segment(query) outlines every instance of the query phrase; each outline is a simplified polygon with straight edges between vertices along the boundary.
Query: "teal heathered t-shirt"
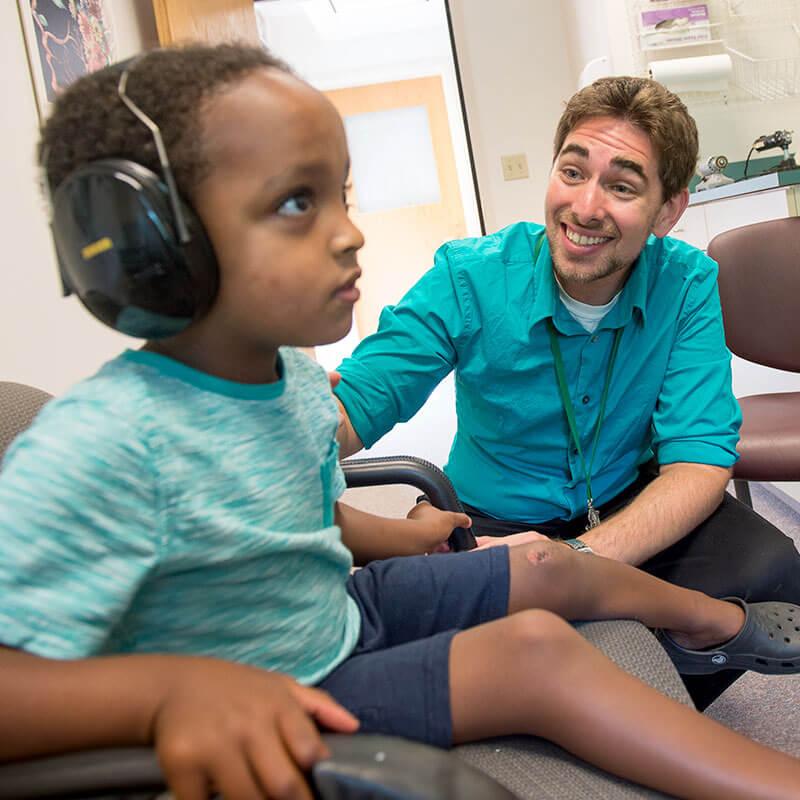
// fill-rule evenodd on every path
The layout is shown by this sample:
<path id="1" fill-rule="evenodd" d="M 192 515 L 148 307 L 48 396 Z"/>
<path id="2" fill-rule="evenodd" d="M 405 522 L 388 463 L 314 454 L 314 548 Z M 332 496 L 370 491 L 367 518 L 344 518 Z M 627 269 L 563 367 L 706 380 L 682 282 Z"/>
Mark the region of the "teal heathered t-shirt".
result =
<path id="1" fill-rule="evenodd" d="M 160 652 L 210 655 L 284 672 L 307 684 L 318 682 L 353 651 L 360 629 L 359 611 L 344 587 L 353 561 L 333 520 L 334 503 L 345 488 L 334 437 L 339 419 L 324 370 L 298 351 L 283 347 L 280 352 L 281 378 L 276 384 L 239 385 L 197 371 L 165 357 L 144 351 L 128 351 L 60 398 L 47 405 L 32 426 L 9 449 L 0 474 L 0 643 L 43 656 L 68 659 L 106 653 Z"/>

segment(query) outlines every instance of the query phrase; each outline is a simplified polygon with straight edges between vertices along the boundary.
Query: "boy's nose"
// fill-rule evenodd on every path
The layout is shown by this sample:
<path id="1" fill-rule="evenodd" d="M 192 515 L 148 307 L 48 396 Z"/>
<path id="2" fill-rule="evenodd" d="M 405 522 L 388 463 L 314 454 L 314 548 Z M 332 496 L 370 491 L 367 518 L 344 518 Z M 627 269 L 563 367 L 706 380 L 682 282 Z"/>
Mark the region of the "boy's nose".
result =
<path id="1" fill-rule="evenodd" d="M 337 254 L 343 254 L 352 253 L 362 248 L 365 242 L 364 236 L 361 231 L 350 218 L 346 214 L 336 233 L 334 238 L 333 245 L 334 249 Z"/>

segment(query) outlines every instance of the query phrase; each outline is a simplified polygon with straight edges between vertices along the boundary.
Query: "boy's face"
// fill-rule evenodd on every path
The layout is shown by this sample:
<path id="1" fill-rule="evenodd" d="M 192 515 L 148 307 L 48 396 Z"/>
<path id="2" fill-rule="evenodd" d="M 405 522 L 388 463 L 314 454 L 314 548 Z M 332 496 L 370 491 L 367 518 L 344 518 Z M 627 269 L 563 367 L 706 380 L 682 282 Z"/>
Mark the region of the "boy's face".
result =
<path id="1" fill-rule="evenodd" d="M 342 122 L 336 110 L 322 95 L 296 79 L 277 70 L 261 69 L 210 100 L 203 112 L 203 142 L 212 169 L 198 186 L 193 201 L 213 244 L 220 266 L 219 294 L 206 318 L 199 323 L 204 329 L 204 341 L 219 340 L 216 349 L 234 359 L 256 358 L 282 345 L 309 346 L 336 341 L 350 330 L 354 305 L 360 294 L 355 284 L 361 273 L 355 256 L 364 243 L 362 235 L 349 218 L 344 197 L 349 168 L 348 152 Z"/>

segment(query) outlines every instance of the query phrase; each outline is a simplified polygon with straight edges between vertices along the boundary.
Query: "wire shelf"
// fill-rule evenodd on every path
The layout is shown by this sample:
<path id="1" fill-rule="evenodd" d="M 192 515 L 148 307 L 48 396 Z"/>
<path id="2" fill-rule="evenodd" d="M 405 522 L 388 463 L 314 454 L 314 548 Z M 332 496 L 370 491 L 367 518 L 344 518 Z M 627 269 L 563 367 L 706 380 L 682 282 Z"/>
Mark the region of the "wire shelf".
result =
<path id="1" fill-rule="evenodd" d="M 686 91 L 679 94 L 693 105 L 744 103 L 783 100 L 800 96 L 800 0 L 703 0 L 708 7 L 709 29 L 714 31 L 712 41 L 698 41 L 669 48 L 686 47 L 668 56 L 729 54 L 732 64 L 732 73 L 728 89 L 724 91 Z M 648 60 L 663 58 L 668 48 L 652 48 L 641 32 L 641 13 L 648 9 L 681 7 L 690 4 L 691 0 L 661 0 L 657 3 L 647 0 L 627 0 L 627 6 L 632 19 L 631 41 L 641 74 L 646 74 Z"/>
<path id="2" fill-rule="evenodd" d="M 725 48 L 731 58 L 733 66 L 733 82 L 749 95 L 757 99 L 769 101 L 794 97 L 800 94 L 800 28 L 796 22 L 791 22 L 786 26 L 750 26 L 731 37 Z"/>
<path id="3" fill-rule="evenodd" d="M 758 59 L 730 47 L 726 47 L 733 64 L 734 83 L 756 99 L 769 101 L 789 98 L 800 94 L 800 70 L 797 58 Z"/>

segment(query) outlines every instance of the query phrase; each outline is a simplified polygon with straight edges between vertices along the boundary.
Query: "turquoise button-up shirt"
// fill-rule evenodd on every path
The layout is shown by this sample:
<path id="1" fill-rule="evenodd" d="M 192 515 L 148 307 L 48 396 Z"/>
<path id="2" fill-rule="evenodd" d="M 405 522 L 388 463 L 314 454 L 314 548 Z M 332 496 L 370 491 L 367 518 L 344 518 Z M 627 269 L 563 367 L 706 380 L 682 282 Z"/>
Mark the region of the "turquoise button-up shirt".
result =
<path id="1" fill-rule="evenodd" d="M 615 330 L 623 328 L 591 479 L 596 506 L 610 500 L 636 478 L 639 465 L 656 455 L 658 463 L 692 462 L 728 467 L 734 463 L 741 415 L 731 388 L 730 354 L 725 345 L 716 280 L 717 265 L 700 251 L 678 240 L 649 238 L 616 303 L 592 335 L 579 325 L 560 301 L 543 226 L 519 222 L 487 237 L 449 242 L 437 251 L 434 265 L 397 305 L 383 309 L 377 332 L 365 339 L 339 368 L 343 379 L 336 390 L 362 443 L 368 448 L 398 422 L 411 419 L 443 377 L 455 369 L 457 430 L 445 469 L 463 501 L 491 516 L 532 524 L 558 518 L 569 519 L 586 512 L 586 482 L 580 458 L 571 438 L 556 379 L 545 320 L 551 317 L 557 331 L 582 447 L 588 461 Z M 539 236 L 543 242 L 534 264 L 534 253 Z"/>

